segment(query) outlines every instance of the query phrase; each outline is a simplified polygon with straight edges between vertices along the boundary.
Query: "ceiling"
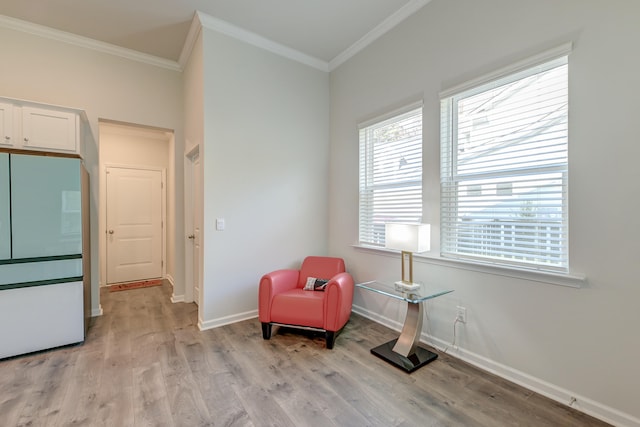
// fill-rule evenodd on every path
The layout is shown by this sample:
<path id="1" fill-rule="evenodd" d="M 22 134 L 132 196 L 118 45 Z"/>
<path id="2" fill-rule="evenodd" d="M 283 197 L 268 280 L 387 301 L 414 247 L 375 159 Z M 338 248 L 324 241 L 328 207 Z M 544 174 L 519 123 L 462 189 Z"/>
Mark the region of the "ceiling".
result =
<path id="1" fill-rule="evenodd" d="M 179 61 L 195 12 L 200 12 L 228 24 L 328 64 L 364 46 L 425 5 L 431 0 L 107 0 L 1 0 L 0 5 L 0 15 L 40 25 L 172 61 Z"/>

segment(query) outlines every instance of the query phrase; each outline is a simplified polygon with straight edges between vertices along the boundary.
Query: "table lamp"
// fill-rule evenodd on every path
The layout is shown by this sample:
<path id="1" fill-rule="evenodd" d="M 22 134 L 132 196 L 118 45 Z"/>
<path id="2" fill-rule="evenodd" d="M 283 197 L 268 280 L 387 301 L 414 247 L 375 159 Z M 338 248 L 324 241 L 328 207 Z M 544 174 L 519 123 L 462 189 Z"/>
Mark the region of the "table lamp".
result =
<path id="1" fill-rule="evenodd" d="M 390 249 L 401 250 L 402 280 L 395 283 L 397 290 L 406 291 L 410 291 L 418 289 L 420 285 L 413 282 L 413 253 L 420 253 L 430 250 L 430 225 L 418 223 L 385 223 L 385 248 Z M 407 272 L 407 263 L 408 265 L 408 275 Z"/>

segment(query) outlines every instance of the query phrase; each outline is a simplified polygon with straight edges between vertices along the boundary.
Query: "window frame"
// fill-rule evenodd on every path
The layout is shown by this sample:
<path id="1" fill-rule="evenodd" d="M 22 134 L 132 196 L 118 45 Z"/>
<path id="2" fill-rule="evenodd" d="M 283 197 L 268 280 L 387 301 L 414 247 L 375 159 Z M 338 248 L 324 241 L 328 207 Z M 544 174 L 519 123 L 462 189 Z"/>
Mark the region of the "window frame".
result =
<path id="1" fill-rule="evenodd" d="M 358 124 L 359 145 L 358 220 L 358 245 L 363 247 L 384 248 L 384 222 L 418 222 L 422 221 L 424 177 L 423 168 L 424 164 L 423 155 L 424 142 L 423 129 L 424 110 L 422 101 L 411 103 L 365 121 Z M 419 126 L 419 138 L 414 137 L 407 151 L 419 150 L 419 154 L 412 153 L 412 159 L 419 158 L 419 174 L 409 179 L 394 183 L 374 184 L 375 178 L 386 173 L 382 171 L 376 176 L 374 153 L 370 131 L 404 121 L 413 116 L 418 117 L 414 119 Z M 378 224 L 380 230 L 376 231 L 376 216 L 380 216 L 380 212 L 373 204 L 376 199 L 373 192 L 386 190 L 391 196 L 389 202 L 393 203 L 392 210 L 396 210 L 396 216 L 391 212 L 389 219 Z M 418 196 L 412 193 L 410 201 L 405 204 L 396 205 L 400 199 L 393 197 L 404 192 L 415 193 L 417 190 Z M 405 207 L 408 213 L 398 213 L 398 206 Z M 419 207 L 419 212 L 416 211 L 416 203 Z"/>
<path id="2" fill-rule="evenodd" d="M 445 259 L 473 264 L 482 264 L 518 270 L 539 271 L 547 273 L 569 275 L 568 206 L 568 154 L 562 177 L 562 185 L 565 190 L 562 197 L 563 233 L 565 233 L 563 243 L 562 262 L 558 265 L 543 264 L 532 262 L 521 262 L 452 251 L 446 241 L 449 237 L 450 230 L 444 209 L 450 209 L 445 196 L 445 186 L 456 182 L 452 176 L 447 174 L 455 170 L 457 143 L 454 130 L 457 126 L 457 115 L 453 114 L 453 100 L 462 95 L 466 97 L 476 93 L 488 92 L 493 88 L 503 85 L 510 79 L 515 80 L 520 79 L 523 73 L 537 74 L 543 70 L 536 67 L 545 67 L 551 62 L 564 59 L 568 65 L 568 57 L 572 49 L 571 42 L 563 45 L 498 70 L 493 73 L 480 77 L 456 86 L 440 93 L 441 107 L 441 139 L 440 143 L 441 151 L 441 191 L 440 198 L 441 220 L 441 251 L 440 256 Z M 461 190 L 457 188 L 454 193 L 459 195 Z M 511 176 L 518 177 L 518 173 L 512 173 Z M 456 210 L 458 205 L 454 200 Z M 460 240 L 454 240 L 459 244 Z"/>

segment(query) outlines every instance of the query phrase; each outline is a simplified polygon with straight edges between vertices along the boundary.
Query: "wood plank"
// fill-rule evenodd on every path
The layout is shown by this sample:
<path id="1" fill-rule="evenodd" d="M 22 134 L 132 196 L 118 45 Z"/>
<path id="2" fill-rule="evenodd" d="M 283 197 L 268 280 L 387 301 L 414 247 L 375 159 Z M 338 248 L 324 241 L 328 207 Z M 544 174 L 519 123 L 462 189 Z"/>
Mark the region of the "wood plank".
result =
<path id="1" fill-rule="evenodd" d="M 21 358 L 8 359 L 2 362 L 0 373 L 0 389 L 2 392 L 0 395 L 0 414 L 2 414 L 3 422 L 9 425 L 17 425 L 20 416 L 24 407 L 28 401 L 27 396 L 31 394 L 33 385 L 40 377 L 43 373 L 45 365 L 45 358 L 37 356 L 25 356 Z"/>
<path id="2" fill-rule="evenodd" d="M 228 426 L 260 426 L 260 423 L 254 424 L 237 393 L 237 384 L 232 374 L 228 372 L 217 372 L 198 376 L 195 379 L 197 385 L 204 400 L 210 415 L 210 421 L 213 425 Z"/>
<path id="3" fill-rule="evenodd" d="M 172 415 L 177 425 L 196 426 L 206 425 L 211 418 L 209 411 L 191 371 L 188 363 L 179 344 L 174 339 L 163 343 L 156 349 L 163 376 Z"/>
<path id="4" fill-rule="evenodd" d="M 290 427 L 297 427 L 293 421 L 277 402 L 269 391 L 259 385 L 252 385 L 247 387 L 232 386 L 235 391 L 238 398 L 247 412 L 253 424 L 257 426 Z"/>
<path id="5" fill-rule="evenodd" d="M 54 350 L 45 354 L 42 369 L 38 370 L 25 395 L 26 403 L 22 409 L 17 425 L 56 426 L 63 400 L 71 381 L 73 369 L 80 352 L 71 348 Z"/>
<path id="6" fill-rule="evenodd" d="M 96 425 L 103 426 L 125 426 L 134 425 L 134 406 L 139 403 L 134 401 L 133 385 L 132 364 L 131 354 L 116 354 L 111 355 L 105 359 L 103 366 L 103 373 L 97 394 L 97 405 L 98 409 L 93 413 Z"/>
<path id="7" fill-rule="evenodd" d="M 135 402 L 134 411 L 135 425 L 164 426 L 175 426 L 170 407 L 169 400 L 165 386 L 160 364 L 156 362 L 146 366 L 141 366 L 133 368 L 133 401 Z"/>
<path id="8" fill-rule="evenodd" d="M 100 388 L 100 382 L 103 370 L 104 359 L 102 353 L 94 351 L 88 352 L 83 351 L 78 353 L 78 357 L 72 373 L 72 380 L 65 395 L 60 411 L 56 421 L 57 425 L 66 425 L 89 426 L 96 425 L 93 421 L 94 415 L 98 408 L 97 394 Z"/>

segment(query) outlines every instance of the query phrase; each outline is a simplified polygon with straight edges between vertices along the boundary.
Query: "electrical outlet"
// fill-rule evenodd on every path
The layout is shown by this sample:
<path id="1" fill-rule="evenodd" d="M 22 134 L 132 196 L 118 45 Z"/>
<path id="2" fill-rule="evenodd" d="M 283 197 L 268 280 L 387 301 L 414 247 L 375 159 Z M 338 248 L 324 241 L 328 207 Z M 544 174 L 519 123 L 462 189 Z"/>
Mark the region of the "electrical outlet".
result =
<path id="1" fill-rule="evenodd" d="M 466 323 L 466 308 L 461 306 L 457 306 L 457 310 L 456 321 L 458 321 L 462 323 Z"/>

